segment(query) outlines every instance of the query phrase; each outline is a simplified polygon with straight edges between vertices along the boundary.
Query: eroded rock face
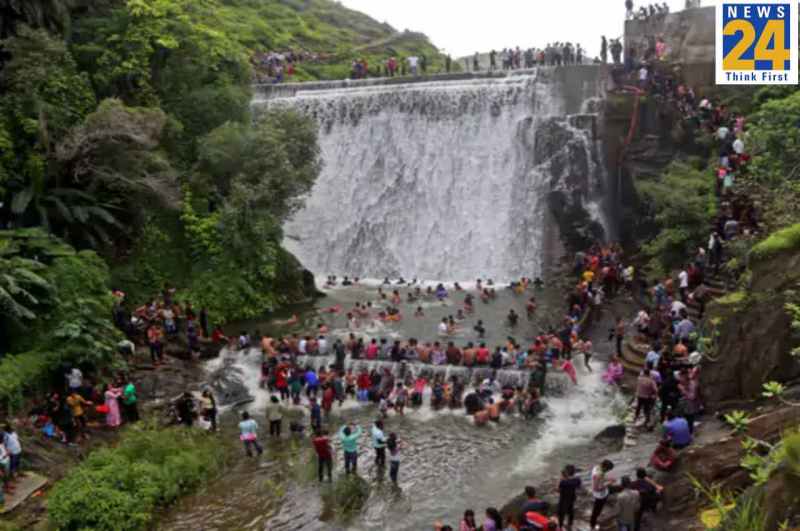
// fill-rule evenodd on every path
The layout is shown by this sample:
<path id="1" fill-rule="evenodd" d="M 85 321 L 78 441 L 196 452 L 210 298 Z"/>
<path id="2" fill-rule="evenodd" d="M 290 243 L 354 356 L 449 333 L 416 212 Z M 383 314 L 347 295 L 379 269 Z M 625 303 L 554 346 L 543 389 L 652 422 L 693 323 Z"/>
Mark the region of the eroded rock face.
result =
<path id="1" fill-rule="evenodd" d="M 665 17 L 653 17 L 647 20 L 632 20 L 626 22 L 626 45 L 635 45 L 641 54 L 646 48 L 647 41 L 650 36 L 659 36 L 663 37 L 668 46 L 668 52 L 670 60 L 685 63 L 707 63 L 713 65 L 715 58 L 715 10 L 714 6 L 703 8 L 691 9 L 669 14 Z"/>
<path id="2" fill-rule="evenodd" d="M 574 115 L 564 118 L 552 118 L 540 124 L 536 131 L 533 146 L 536 161 L 541 161 L 533 170 L 549 175 L 549 191 L 547 195 L 547 204 L 551 215 L 558 226 L 560 237 L 566 248 L 572 251 L 588 247 L 594 242 L 603 240 L 607 235 L 603 217 L 596 214 L 602 210 L 597 198 L 606 197 L 605 182 L 595 176 L 603 173 L 603 163 L 599 145 L 596 141 L 597 117 L 593 115 Z"/>
<path id="3" fill-rule="evenodd" d="M 703 365 L 701 383 L 705 400 L 712 407 L 723 401 L 759 396 L 764 382 L 773 380 L 784 382 L 800 377 L 800 362 L 791 355 L 791 350 L 799 344 L 791 328 L 791 319 L 784 307 L 790 296 L 790 290 L 795 288 L 800 278 L 800 252 L 780 256 L 764 262 L 752 265 L 752 281 L 749 289 L 740 300 L 728 298 L 715 303 L 710 308 L 710 319 L 720 319 L 719 332 L 719 343 L 714 357 L 717 361 L 706 360 Z"/>
<path id="4" fill-rule="evenodd" d="M 752 485 L 748 471 L 740 466 L 743 436 L 737 437 L 725 435 L 702 446 L 691 447 L 681 453 L 677 469 L 668 474 L 659 475 L 658 481 L 665 487 L 663 509 L 657 513 L 654 524 L 651 528 L 655 531 L 679 529 L 693 529 L 698 525 L 697 516 L 701 510 L 708 508 L 709 502 L 697 494 L 690 477 L 697 479 L 703 485 L 716 484 L 726 491 L 739 491 Z M 777 440 L 787 427 L 796 426 L 800 421 L 800 408 L 783 407 L 753 418 L 748 426 L 748 435 L 754 438 L 773 442 Z M 783 511 L 779 510 L 776 503 L 768 503 L 768 510 L 770 517 L 783 515 Z M 773 492 L 783 480 L 777 475 L 774 481 L 766 485 L 765 493 Z M 774 501 L 781 500 L 784 496 L 778 496 Z M 778 529 L 768 525 L 767 529 Z"/>

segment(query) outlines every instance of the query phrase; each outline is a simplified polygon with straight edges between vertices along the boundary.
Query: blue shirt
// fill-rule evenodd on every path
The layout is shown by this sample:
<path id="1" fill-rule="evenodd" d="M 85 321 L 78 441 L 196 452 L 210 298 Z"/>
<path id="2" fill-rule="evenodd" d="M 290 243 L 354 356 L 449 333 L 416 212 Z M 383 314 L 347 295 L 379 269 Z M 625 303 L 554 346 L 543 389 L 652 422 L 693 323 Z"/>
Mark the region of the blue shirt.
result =
<path id="1" fill-rule="evenodd" d="M 16 455 L 21 454 L 22 450 L 21 445 L 19 441 L 18 435 L 14 432 L 10 434 L 6 433 L 4 436 L 4 444 L 11 455 Z"/>
<path id="2" fill-rule="evenodd" d="M 693 333 L 695 328 L 693 323 L 688 319 L 682 319 L 676 326 L 676 334 L 679 338 L 688 339 L 691 334 Z"/>
<path id="3" fill-rule="evenodd" d="M 317 387 L 318 385 L 318 378 L 315 372 L 310 370 L 310 371 L 306 372 L 305 377 L 306 384 L 310 387 Z"/>
<path id="4" fill-rule="evenodd" d="M 674 444 L 682 446 L 690 444 L 692 440 L 692 436 L 690 432 L 687 420 L 682 417 L 677 417 L 664 423 L 664 430 L 666 434 Z"/>
<path id="5" fill-rule="evenodd" d="M 654 350 L 650 350 L 646 356 L 646 363 L 651 365 L 654 368 L 656 368 L 660 359 L 660 354 Z"/>
<path id="6" fill-rule="evenodd" d="M 239 425 L 240 432 L 242 436 L 253 436 L 257 434 L 258 425 L 254 419 L 249 419 L 240 422 Z"/>

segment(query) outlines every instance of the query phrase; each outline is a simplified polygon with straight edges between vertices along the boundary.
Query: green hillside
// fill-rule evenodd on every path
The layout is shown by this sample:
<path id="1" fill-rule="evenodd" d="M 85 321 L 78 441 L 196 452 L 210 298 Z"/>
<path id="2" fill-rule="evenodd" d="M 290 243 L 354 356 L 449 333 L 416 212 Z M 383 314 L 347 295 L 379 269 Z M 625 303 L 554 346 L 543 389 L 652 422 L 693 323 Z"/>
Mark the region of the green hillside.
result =
<path id="1" fill-rule="evenodd" d="M 388 56 L 426 55 L 431 72 L 441 68 L 442 58 L 424 35 L 399 30 L 328 0 L 0 0 L 0 226 L 18 228 L 40 227 L 79 249 L 93 249 L 110 264 L 114 283 L 138 303 L 170 283 L 198 303 L 207 305 L 214 319 L 225 321 L 257 315 L 279 306 L 301 291 L 296 262 L 280 248 L 282 222 L 314 180 L 319 167 L 314 126 L 294 116 L 274 116 L 257 125 L 250 122 L 254 54 L 273 51 L 303 53 L 292 81 L 347 78 L 353 59 L 366 59 L 372 73 Z M 243 280 L 233 289 L 220 281 L 233 271 Z M 236 194 L 239 188 L 264 190 L 263 198 Z M 250 246 L 243 236 L 264 243 L 262 249 Z M 219 285 L 227 297 L 211 296 Z M 251 208 L 248 218 L 236 214 Z M 227 244 L 223 254 L 218 240 Z"/>
<path id="2" fill-rule="evenodd" d="M 170 10 L 177 4 L 181 4 L 181 14 L 202 25 L 210 32 L 218 32 L 250 52 L 277 51 L 304 51 L 322 55 L 320 62 L 299 64 L 295 80 L 328 79 L 341 79 L 349 74 L 351 60 L 364 57 L 371 65 L 377 65 L 390 56 L 426 55 L 433 72 L 442 69 L 443 61 L 438 51 L 425 35 L 411 31 L 399 31 L 364 14 L 347 8 L 332 0 L 196 0 L 192 2 L 145 2 L 147 9 L 163 4 L 162 8 Z M 102 0 L 93 2 L 73 0 L 49 0 L 54 3 L 73 7 L 63 12 L 48 6 L 33 16 L 53 28 L 67 30 L 67 37 L 80 41 L 89 37 L 96 42 L 97 33 L 114 13 L 122 10 L 130 11 L 140 0 Z M 47 4 L 47 0 L 37 0 L 33 3 Z M 50 14 L 54 20 L 48 20 L 45 14 Z"/>
<path id="3" fill-rule="evenodd" d="M 301 64 L 298 70 L 298 79 L 318 79 L 341 78 L 347 76 L 352 58 L 366 58 L 371 66 L 391 56 L 424 55 L 430 59 L 433 71 L 440 69 L 443 63 L 436 47 L 422 34 L 409 31 L 398 31 L 386 23 L 381 23 L 362 13 L 347 8 L 337 2 L 329 0 L 222 0 L 222 8 L 218 14 L 221 27 L 250 50 L 276 50 L 299 49 L 333 56 L 321 65 Z"/>

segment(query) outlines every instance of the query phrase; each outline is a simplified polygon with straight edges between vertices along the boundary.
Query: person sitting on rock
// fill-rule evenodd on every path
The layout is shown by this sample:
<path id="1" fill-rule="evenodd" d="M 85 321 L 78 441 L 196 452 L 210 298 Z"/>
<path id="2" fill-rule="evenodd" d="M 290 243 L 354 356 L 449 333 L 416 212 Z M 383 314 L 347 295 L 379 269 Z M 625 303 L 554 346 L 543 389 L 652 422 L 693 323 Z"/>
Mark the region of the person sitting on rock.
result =
<path id="1" fill-rule="evenodd" d="M 673 467 L 677 459 L 677 454 L 673 448 L 671 448 L 669 440 L 662 439 L 654 451 L 650 459 L 651 466 L 661 471 L 670 471 Z"/>

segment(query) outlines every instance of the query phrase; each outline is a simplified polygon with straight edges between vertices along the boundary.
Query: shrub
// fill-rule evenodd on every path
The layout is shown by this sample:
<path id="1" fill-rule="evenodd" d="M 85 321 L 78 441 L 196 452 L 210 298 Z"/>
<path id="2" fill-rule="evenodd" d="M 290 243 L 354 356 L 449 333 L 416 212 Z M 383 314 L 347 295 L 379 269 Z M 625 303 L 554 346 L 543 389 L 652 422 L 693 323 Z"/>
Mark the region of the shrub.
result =
<path id="1" fill-rule="evenodd" d="M 667 271 L 684 263 L 687 256 L 692 256 L 697 245 L 708 237 L 708 222 L 716 213 L 716 199 L 714 193 L 714 182 L 707 174 L 684 163 L 675 162 L 669 167 L 660 180 L 637 182 L 637 188 L 641 194 L 658 229 L 643 247 L 644 252 L 652 259 L 651 266 L 658 270 Z"/>
<path id="2" fill-rule="evenodd" d="M 159 430 L 151 426 L 129 428 L 119 446 L 95 451 L 88 458 L 54 486 L 48 505 L 51 524 L 58 529 L 67 530 L 91 529 L 99 531 L 107 530 L 132 531 L 150 527 L 156 509 L 193 490 L 206 479 L 217 472 L 222 464 L 223 450 L 218 441 L 199 431 L 176 429 Z"/>
<path id="3" fill-rule="evenodd" d="M 800 249 L 800 223 L 775 232 L 752 248 L 749 255 L 751 260 L 758 261 L 764 260 L 775 256 L 783 252 Z"/>

